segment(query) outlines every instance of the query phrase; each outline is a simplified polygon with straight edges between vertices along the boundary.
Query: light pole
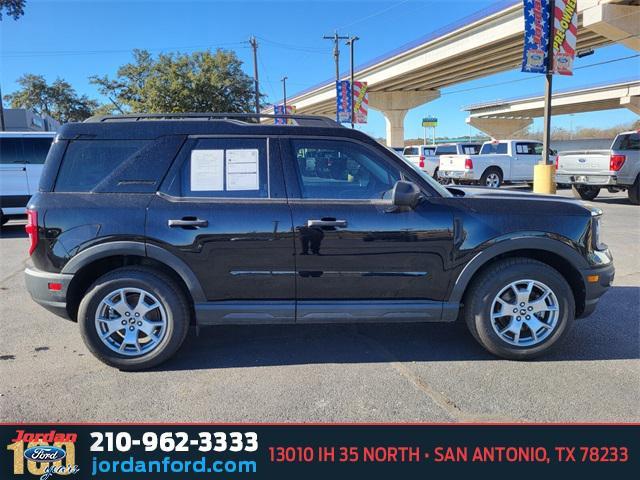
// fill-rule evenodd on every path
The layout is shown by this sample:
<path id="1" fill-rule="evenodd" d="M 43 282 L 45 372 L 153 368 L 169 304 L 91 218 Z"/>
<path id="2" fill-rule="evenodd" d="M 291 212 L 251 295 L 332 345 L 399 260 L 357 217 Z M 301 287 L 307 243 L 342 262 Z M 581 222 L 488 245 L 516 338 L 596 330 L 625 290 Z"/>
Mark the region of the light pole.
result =
<path id="1" fill-rule="evenodd" d="M 334 40 L 334 50 L 333 54 L 334 54 L 335 65 L 336 85 L 336 89 L 338 83 L 340 79 L 339 64 L 339 54 L 340 56 L 339 47 L 339 40 L 348 40 L 349 37 L 345 36 L 339 36 L 337 30 L 333 36 L 323 36 L 323 40 L 324 39 Z M 339 122 L 339 115 L 336 103 L 336 121 Z M 336 93 L 337 96 L 337 90 Z"/>
<path id="2" fill-rule="evenodd" d="M 287 101 L 286 84 L 286 80 L 289 78 L 286 76 L 284 76 L 281 80 L 283 84 L 283 104 L 284 112 L 286 115 L 287 111 Z"/>
<path id="3" fill-rule="evenodd" d="M 351 36 L 346 43 L 350 48 L 350 88 L 351 110 L 351 128 L 354 128 L 355 107 L 354 96 L 354 47 L 355 41 L 359 40 L 359 37 L 355 36 Z"/>

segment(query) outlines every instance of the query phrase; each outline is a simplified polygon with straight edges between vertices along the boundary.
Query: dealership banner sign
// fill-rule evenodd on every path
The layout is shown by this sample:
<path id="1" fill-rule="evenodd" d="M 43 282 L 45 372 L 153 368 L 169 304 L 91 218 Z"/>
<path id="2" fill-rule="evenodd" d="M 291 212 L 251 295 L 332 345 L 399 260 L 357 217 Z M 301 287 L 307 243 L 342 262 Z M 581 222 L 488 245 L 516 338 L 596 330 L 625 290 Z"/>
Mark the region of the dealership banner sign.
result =
<path id="1" fill-rule="evenodd" d="M 363 124 L 367 123 L 368 109 L 368 86 L 367 82 L 362 82 L 354 81 L 353 87 L 354 91 L 353 93 L 354 111 L 354 123 Z"/>
<path id="2" fill-rule="evenodd" d="M 550 475 L 561 474 L 567 478 L 586 478 L 590 475 L 607 478 L 630 478 L 640 470 L 640 425 L 634 424 L 374 424 L 114 424 L 1 424 L 0 435 L 4 453 L 0 465 L 0 478 L 25 480 L 138 479 L 182 479 L 239 478 L 262 479 L 442 478 L 452 474 L 502 478 L 507 475 L 516 478 L 522 474 Z"/>
<path id="3" fill-rule="evenodd" d="M 563 75 L 572 75 L 574 57 L 576 52 L 577 26 L 577 0 L 555 0 L 554 23 L 553 46 L 553 66 L 554 72 Z"/>
<path id="4" fill-rule="evenodd" d="M 285 110 L 284 105 L 273 105 L 275 115 L 291 115 L 296 113 L 296 106 L 292 105 L 287 105 Z M 295 123 L 293 119 L 288 119 L 276 117 L 274 121 L 275 125 L 283 125 L 287 124 L 291 125 Z"/>
<path id="5" fill-rule="evenodd" d="M 522 66 L 522 71 L 532 73 L 547 73 L 547 59 L 550 34 L 550 0 L 524 0 L 524 46 Z"/>
<path id="6" fill-rule="evenodd" d="M 351 122 L 351 102 L 350 81 L 348 80 L 336 81 L 336 91 L 337 113 L 337 120 L 340 122 Z"/>

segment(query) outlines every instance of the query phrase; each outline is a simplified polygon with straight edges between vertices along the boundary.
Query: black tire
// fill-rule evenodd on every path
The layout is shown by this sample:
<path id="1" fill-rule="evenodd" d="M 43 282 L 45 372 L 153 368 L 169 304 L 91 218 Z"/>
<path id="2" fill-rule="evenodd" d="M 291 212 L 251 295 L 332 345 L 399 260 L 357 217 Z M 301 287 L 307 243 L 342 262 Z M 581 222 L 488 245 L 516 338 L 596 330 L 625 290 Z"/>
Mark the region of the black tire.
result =
<path id="1" fill-rule="evenodd" d="M 571 289 L 564 277 L 557 271 L 544 263 L 528 258 L 513 258 L 498 261 L 481 273 L 472 283 L 465 294 L 463 316 L 473 337 L 490 352 L 500 357 L 515 360 L 525 360 L 532 359 L 546 353 L 561 340 L 570 328 L 575 316 L 575 300 Z M 529 346 L 520 346 L 514 345 L 503 339 L 492 327 L 491 312 L 493 302 L 502 289 L 511 283 L 524 279 L 545 283 L 554 294 L 558 303 L 558 318 L 552 331 L 539 343 Z M 530 331 L 526 322 L 527 327 L 524 331 Z"/>
<path id="2" fill-rule="evenodd" d="M 635 180 L 631 188 L 630 186 L 627 192 L 630 203 L 636 205 L 640 205 L 640 175 L 638 175 Z"/>
<path id="3" fill-rule="evenodd" d="M 7 223 L 8 219 L 5 215 L 0 212 L 0 227 Z"/>
<path id="4" fill-rule="evenodd" d="M 445 186 L 451 184 L 451 179 L 444 178 L 439 176 L 439 170 L 437 167 L 434 172 L 433 179 L 437 181 L 440 184 Z"/>
<path id="5" fill-rule="evenodd" d="M 493 188 L 499 188 L 503 183 L 503 176 L 502 172 L 499 168 L 493 167 L 488 167 L 483 173 L 480 180 L 480 185 L 484 187 Z M 491 185 L 487 184 L 489 179 L 496 179 Z"/>
<path id="6" fill-rule="evenodd" d="M 595 199 L 598 195 L 600 191 L 600 187 L 596 186 L 582 185 L 572 185 L 572 190 L 574 197 L 589 201 Z"/>
<path id="7" fill-rule="evenodd" d="M 88 349 L 100 360 L 108 365 L 126 371 L 134 371 L 146 369 L 156 366 L 173 356 L 182 344 L 187 335 L 190 317 L 190 309 L 184 294 L 171 278 L 158 271 L 141 267 L 124 267 L 112 271 L 99 278 L 86 292 L 79 306 L 78 319 L 81 335 Z M 129 356 L 120 354 L 113 351 L 103 343 L 95 326 L 95 316 L 103 297 L 120 288 L 140 288 L 156 297 L 166 312 L 167 321 L 164 335 L 155 348 L 148 352 L 138 356 Z"/>

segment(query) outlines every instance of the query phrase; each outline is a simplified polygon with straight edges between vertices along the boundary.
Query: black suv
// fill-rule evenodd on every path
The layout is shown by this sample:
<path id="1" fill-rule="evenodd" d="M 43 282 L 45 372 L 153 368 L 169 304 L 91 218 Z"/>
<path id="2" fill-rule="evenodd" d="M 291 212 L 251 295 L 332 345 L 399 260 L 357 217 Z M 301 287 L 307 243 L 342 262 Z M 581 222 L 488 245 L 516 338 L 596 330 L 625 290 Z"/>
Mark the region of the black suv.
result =
<path id="1" fill-rule="evenodd" d="M 64 125 L 50 148 L 38 192 L 28 203 L 28 229 L 32 266 L 26 270 L 27 287 L 34 300 L 53 312 L 78 322 L 86 345 L 101 361 L 124 370 L 146 369 L 171 357 L 181 345 L 190 326 L 230 324 L 466 321 L 473 336 L 490 352 L 509 359 L 528 359 L 547 351 L 565 335 L 574 318 L 589 315 L 614 278 L 612 257 L 599 238 L 600 212 L 568 199 L 491 190 L 442 186 L 372 138 L 322 117 L 292 116 L 286 125 L 260 123 L 255 115 L 187 114 L 105 117 Z"/>

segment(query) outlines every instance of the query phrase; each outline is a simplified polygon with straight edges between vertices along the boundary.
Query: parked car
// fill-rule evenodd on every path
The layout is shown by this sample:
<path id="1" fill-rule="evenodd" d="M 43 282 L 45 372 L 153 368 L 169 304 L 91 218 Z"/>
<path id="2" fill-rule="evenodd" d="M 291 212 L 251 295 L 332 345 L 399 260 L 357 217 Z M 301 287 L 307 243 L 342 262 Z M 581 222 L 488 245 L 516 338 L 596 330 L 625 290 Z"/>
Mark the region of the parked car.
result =
<path id="1" fill-rule="evenodd" d="M 606 188 L 609 192 L 626 191 L 630 202 L 636 205 L 640 204 L 640 131 L 630 131 L 617 134 L 609 150 L 573 151 L 561 152 L 556 159 L 556 182 L 570 184 L 576 197 L 586 200 L 592 200 L 596 198 L 602 188 Z"/>
<path id="2" fill-rule="evenodd" d="M 405 147 L 403 154 L 405 157 L 435 179 L 440 180 L 439 173 L 439 160 L 442 155 L 474 155 L 479 153 L 481 147 L 481 143 L 473 143 L 465 142 L 463 143 L 452 143 L 433 145 L 423 145 L 409 146 Z"/>
<path id="3" fill-rule="evenodd" d="M 600 238 L 600 212 L 569 199 L 484 189 L 447 188 L 362 132 L 342 127 L 326 117 L 295 116 L 298 125 L 254 124 L 255 115 L 228 114 L 105 116 L 63 126 L 48 155 L 39 189 L 27 206 L 30 264 L 26 270 L 26 287 L 34 300 L 51 311 L 78 322 L 82 338 L 91 352 L 103 362 L 127 371 L 148 368 L 169 359 L 183 343 L 189 326 L 267 324 L 465 321 L 476 340 L 493 354 L 510 359 L 530 359 L 557 345 L 575 319 L 589 315 L 614 278 L 612 256 Z M 323 170 L 330 160 L 330 176 Z"/>
<path id="4" fill-rule="evenodd" d="M 25 216 L 25 211 L 29 198 L 36 192 L 45 159 L 55 135 L 55 132 L 0 132 L 0 225 L 4 225 L 10 218 L 15 217 Z"/>
<path id="5" fill-rule="evenodd" d="M 497 141 L 493 140 L 483 144 L 478 155 L 445 155 L 440 158 L 439 171 L 441 177 L 461 183 L 476 183 L 491 188 L 498 188 L 505 182 L 533 182 L 533 167 L 541 160 L 542 142 L 527 140 L 507 140 Z"/>

